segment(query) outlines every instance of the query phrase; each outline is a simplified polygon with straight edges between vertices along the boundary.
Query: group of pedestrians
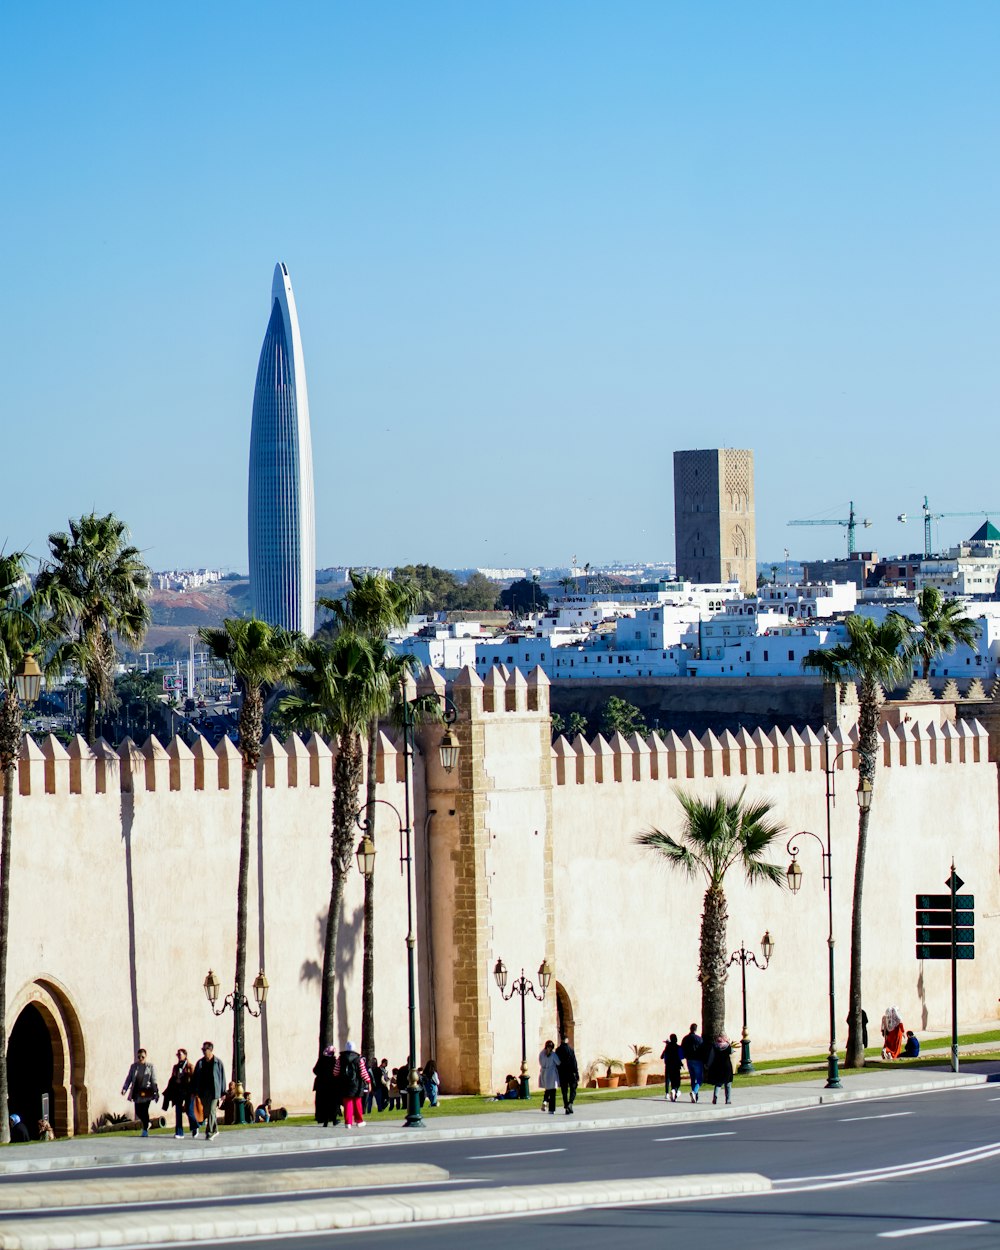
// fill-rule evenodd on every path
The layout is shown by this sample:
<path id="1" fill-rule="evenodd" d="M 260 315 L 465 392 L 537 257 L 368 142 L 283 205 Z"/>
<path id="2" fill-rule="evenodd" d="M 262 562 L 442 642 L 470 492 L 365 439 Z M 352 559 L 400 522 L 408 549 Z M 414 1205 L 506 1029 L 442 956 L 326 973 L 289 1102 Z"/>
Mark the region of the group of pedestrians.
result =
<path id="1" fill-rule="evenodd" d="M 565 1114 L 574 1114 L 573 1106 L 579 1082 L 579 1070 L 575 1052 L 565 1036 L 558 1048 L 552 1040 L 547 1040 L 539 1056 L 539 1086 L 543 1093 L 542 1110 L 555 1115 L 556 1105 L 556 1091 L 560 1090 Z M 508 1077 L 508 1090 L 512 1078 Z"/>
<path id="2" fill-rule="evenodd" d="M 186 1048 L 178 1048 L 168 1083 L 163 1091 L 162 1107 L 166 1112 L 171 1104 L 175 1109 L 175 1138 L 185 1137 L 184 1116 L 188 1118 L 192 1138 L 197 1137 L 203 1124 L 207 1141 L 218 1135 L 217 1109 L 226 1087 L 224 1066 L 214 1052 L 214 1043 L 207 1041 L 202 1045 L 202 1057 L 194 1064 L 190 1063 Z M 161 1098 L 154 1065 L 148 1061 L 146 1049 L 140 1048 L 129 1070 L 121 1091 L 133 1104 L 136 1118 L 141 1126 L 141 1136 L 148 1137 L 150 1106 Z"/>
<path id="3" fill-rule="evenodd" d="M 732 1044 L 726 1035 L 720 1032 L 714 1039 L 701 1037 L 697 1031 L 697 1022 L 692 1022 L 688 1032 L 679 1043 L 675 1033 L 670 1033 L 661 1056 L 664 1062 L 665 1088 L 669 1101 L 676 1102 L 680 1091 L 682 1065 L 686 1066 L 689 1076 L 691 1102 L 698 1102 L 702 1084 L 713 1086 L 713 1104 L 717 1104 L 720 1089 L 724 1091 L 725 1104 L 730 1104 L 734 1074 L 732 1060 Z"/>
<path id="4" fill-rule="evenodd" d="M 379 1111 L 402 1109 L 409 1081 L 410 1062 L 390 1070 L 387 1059 L 366 1061 L 354 1047 L 349 1040 L 339 1055 L 333 1046 L 326 1047 L 314 1067 L 315 1119 L 321 1126 L 338 1125 L 342 1113 L 346 1128 L 351 1129 L 363 1125 L 373 1106 Z M 417 1073 L 420 1105 L 438 1106 L 440 1079 L 434 1059 L 429 1059 Z"/>

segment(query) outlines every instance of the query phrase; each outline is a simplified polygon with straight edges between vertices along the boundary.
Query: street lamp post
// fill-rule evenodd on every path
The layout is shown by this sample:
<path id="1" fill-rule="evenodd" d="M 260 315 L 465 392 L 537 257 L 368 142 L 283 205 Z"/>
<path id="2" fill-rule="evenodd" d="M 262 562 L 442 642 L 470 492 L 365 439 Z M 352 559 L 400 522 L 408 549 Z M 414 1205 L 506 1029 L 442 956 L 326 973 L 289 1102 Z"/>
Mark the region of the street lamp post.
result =
<path id="1" fill-rule="evenodd" d="M 551 981 L 551 970 L 547 960 L 543 959 L 537 974 L 542 993 L 537 992 L 532 982 L 526 979 L 522 968 L 521 975 L 512 982 L 508 993 L 506 989 L 509 971 L 499 957 L 493 970 L 494 978 L 504 1000 L 508 1001 L 516 994 L 520 996 L 521 1032 L 521 1050 L 520 1093 L 521 1099 L 528 1099 L 530 1092 L 530 1086 L 526 1056 L 526 1038 L 525 997 L 529 994 L 540 1002 L 544 1000 L 547 989 Z"/>
<path id="2" fill-rule="evenodd" d="M 214 1015 L 221 1016 L 228 1010 L 243 1010 L 255 1018 L 259 1017 L 269 991 L 269 982 L 261 968 L 252 985 L 256 1005 L 258 1009 L 254 1011 L 245 995 L 237 996 L 235 990 L 226 995 L 220 1007 L 216 1007 L 221 985 L 220 980 L 211 968 L 203 983 L 205 994 Z M 243 1073 L 233 1075 L 237 1081 L 243 1081 Z"/>
<path id="3" fill-rule="evenodd" d="M 742 1075 L 751 1074 L 754 1070 L 751 1058 L 747 1016 L 746 971 L 747 965 L 751 964 L 763 971 L 767 970 L 774 947 L 774 943 L 769 931 L 765 931 L 761 941 L 761 950 L 764 962 L 759 963 L 754 952 L 746 949 L 742 940 L 740 948 L 732 953 L 727 966 L 739 962 L 741 970 L 742 1016 L 741 1057 L 737 1072 Z"/>
<path id="4" fill-rule="evenodd" d="M 406 697 L 405 676 L 402 685 L 404 780 L 404 816 L 387 800 L 376 799 L 373 803 L 390 807 L 399 823 L 401 872 L 405 863 L 407 912 L 408 1032 L 409 1044 L 406 1128 L 420 1128 L 425 1125 L 420 1112 L 419 1086 L 417 1076 L 416 1037 L 415 911 L 413 889 L 412 856 L 411 765 L 413 754 L 413 731 L 417 721 L 417 709 Z M 461 746 L 451 727 L 457 718 L 457 711 L 448 696 L 443 695 L 445 706 L 441 715 L 447 728 L 439 746 L 439 757 L 443 769 L 450 774 L 457 762 Z M 367 876 L 373 871 L 375 847 L 370 835 L 374 821 L 367 813 L 371 804 L 367 804 L 356 816 L 357 823 L 366 835 L 357 851 L 359 869 Z"/>
<path id="5" fill-rule="evenodd" d="M 799 850 L 795 844 L 797 838 L 807 836 L 817 841 L 822 849 L 823 883 L 828 898 L 828 946 L 830 1034 L 827 1088 L 840 1089 L 841 1085 L 836 1047 L 835 966 L 833 922 L 831 812 L 835 797 L 834 783 L 836 763 L 843 755 L 851 753 L 856 749 L 853 745 L 843 748 L 831 760 L 829 750 L 832 737 L 828 730 L 825 738 L 824 771 L 826 778 L 826 843 L 816 834 L 810 831 L 801 831 L 790 838 L 786 847 L 792 858 L 786 873 L 789 886 L 794 894 L 800 889 L 803 874 L 797 858 Z M 856 793 L 859 807 L 865 811 L 871 806 L 872 786 L 870 779 L 860 777 Z"/>

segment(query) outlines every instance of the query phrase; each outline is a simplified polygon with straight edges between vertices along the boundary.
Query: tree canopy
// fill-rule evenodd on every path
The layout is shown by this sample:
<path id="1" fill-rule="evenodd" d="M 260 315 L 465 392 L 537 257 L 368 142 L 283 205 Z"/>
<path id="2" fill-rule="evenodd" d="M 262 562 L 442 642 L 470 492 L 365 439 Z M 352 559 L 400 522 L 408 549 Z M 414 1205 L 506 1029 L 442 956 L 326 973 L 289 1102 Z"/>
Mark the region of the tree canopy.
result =
<path id="1" fill-rule="evenodd" d="M 497 602 L 497 587 L 481 573 L 475 572 L 464 583 L 452 572 L 425 564 L 396 566 L 393 572 L 393 580 L 408 584 L 417 593 L 418 605 L 416 610 L 426 612 L 449 611 L 490 611 L 495 609 Z"/>
<path id="2" fill-rule="evenodd" d="M 515 615 L 542 610 L 548 607 L 549 597 L 541 589 L 537 579 L 522 578 L 515 581 L 508 587 L 501 591 L 499 598 L 500 605 Z"/>

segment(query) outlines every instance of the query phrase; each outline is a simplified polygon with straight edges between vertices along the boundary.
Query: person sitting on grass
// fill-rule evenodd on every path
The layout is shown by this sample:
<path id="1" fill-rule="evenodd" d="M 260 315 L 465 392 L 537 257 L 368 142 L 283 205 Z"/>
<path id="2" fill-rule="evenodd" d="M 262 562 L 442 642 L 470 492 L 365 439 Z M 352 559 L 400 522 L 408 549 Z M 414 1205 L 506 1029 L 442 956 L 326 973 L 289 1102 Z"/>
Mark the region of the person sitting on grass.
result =
<path id="1" fill-rule="evenodd" d="M 902 1055 L 903 1058 L 916 1058 L 920 1052 L 920 1042 L 912 1030 L 906 1030 L 906 1040 Z"/>

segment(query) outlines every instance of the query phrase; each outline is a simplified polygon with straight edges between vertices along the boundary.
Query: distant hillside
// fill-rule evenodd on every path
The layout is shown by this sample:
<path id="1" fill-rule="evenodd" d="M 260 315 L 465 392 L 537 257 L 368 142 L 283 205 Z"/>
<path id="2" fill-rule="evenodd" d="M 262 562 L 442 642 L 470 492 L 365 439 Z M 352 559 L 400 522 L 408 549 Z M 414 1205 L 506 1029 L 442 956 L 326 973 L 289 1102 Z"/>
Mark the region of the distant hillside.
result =
<path id="1" fill-rule="evenodd" d="M 247 578 L 228 580 L 184 592 L 153 590 L 149 595 L 152 623 L 145 640 L 144 648 L 178 656 L 186 656 L 189 648 L 189 634 L 200 628 L 219 627 L 225 618 L 243 616 L 249 613 L 249 583 Z M 335 597 L 338 591 L 327 582 L 317 586 L 317 596 Z M 317 625 L 330 614 L 320 610 L 317 614 Z"/>

